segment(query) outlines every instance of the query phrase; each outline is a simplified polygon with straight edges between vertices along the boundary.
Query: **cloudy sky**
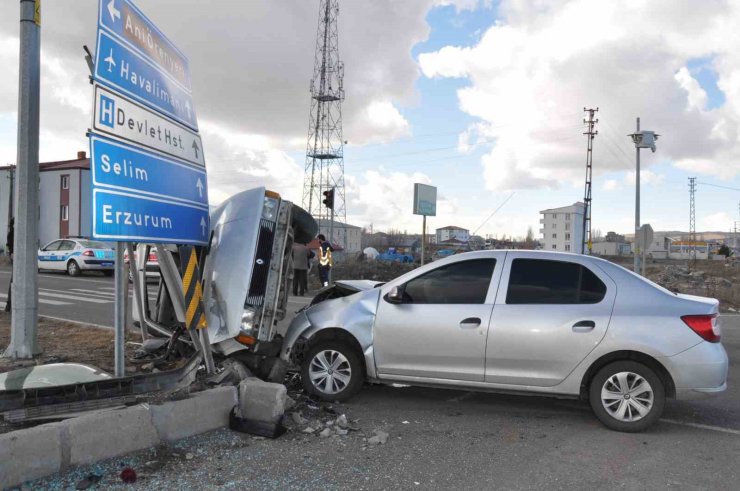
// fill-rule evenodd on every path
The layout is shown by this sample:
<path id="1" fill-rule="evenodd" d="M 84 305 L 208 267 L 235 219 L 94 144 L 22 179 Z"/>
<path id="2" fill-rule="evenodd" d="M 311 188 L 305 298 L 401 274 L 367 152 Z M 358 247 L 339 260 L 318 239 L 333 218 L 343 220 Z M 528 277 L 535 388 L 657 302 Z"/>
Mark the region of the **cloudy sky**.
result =
<path id="1" fill-rule="evenodd" d="M 510 0 L 341 0 L 339 28 L 340 58 L 345 62 L 345 103 L 343 107 L 348 222 L 378 228 L 420 229 L 421 219 L 410 214 L 413 182 L 439 186 L 438 216 L 429 220 L 430 228 L 452 224 L 467 227 L 481 235 L 524 235 L 530 225 L 537 235 L 540 209 L 567 205 L 582 199 L 585 164 L 584 107 L 599 107 L 594 153 L 593 223 L 598 230 L 632 231 L 634 210 L 634 149 L 628 137 L 640 115 L 642 128 L 659 132 L 658 152 L 642 151 L 643 219 L 657 230 L 688 229 L 688 176 L 698 177 L 697 229 L 728 231 L 739 218 L 740 177 L 740 1 L 607 0 L 539 1 Z M 189 56 L 195 98 L 206 155 L 212 205 L 243 189 L 261 184 L 300 201 L 309 111 L 309 91 L 318 16 L 318 0 L 223 0 L 215 3 L 192 0 L 139 0 L 135 3 Z M 91 93 L 82 45 L 95 49 L 97 0 L 44 0 L 42 10 L 41 161 L 66 160 L 85 148 L 91 109 Z M 18 1 L 2 0 L 0 10 L 0 164 L 15 162 L 18 44 Z"/>

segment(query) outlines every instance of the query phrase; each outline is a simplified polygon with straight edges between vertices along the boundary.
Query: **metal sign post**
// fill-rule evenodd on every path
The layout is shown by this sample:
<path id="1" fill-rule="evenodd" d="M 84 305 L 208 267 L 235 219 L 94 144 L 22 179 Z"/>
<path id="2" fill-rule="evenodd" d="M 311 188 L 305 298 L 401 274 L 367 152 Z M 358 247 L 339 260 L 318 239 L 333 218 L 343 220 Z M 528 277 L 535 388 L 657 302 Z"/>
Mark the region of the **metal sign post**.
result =
<path id="1" fill-rule="evenodd" d="M 426 220 L 427 216 L 423 214 L 423 229 L 422 233 L 421 254 L 421 265 L 423 266 L 425 263 L 425 254 L 426 232 Z"/>
<path id="2" fill-rule="evenodd" d="M 193 246 L 183 246 L 179 248 L 179 253 L 182 272 L 182 280 L 185 303 L 185 326 L 192 338 L 198 340 L 204 357 L 206 368 L 209 373 L 215 373 L 215 368 L 211 351 L 204 305 L 203 301 L 201 281 L 201 272 L 199 267 L 198 254 Z"/>
<path id="3" fill-rule="evenodd" d="M 421 265 L 425 265 L 426 237 L 426 220 L 427 216 L 436 216 L 437 188 L 433 186 L 418 183 L 414 183 L 413 214 L 423 215 L 423 226 L 421 252 Z"/>
<path id="4" fill-rule="evenodd" d="M 117 242 L 115 246 L 114 289 L 115 296 L 114 311 L 114 328 L 115 332 L 114 351 L 114 369 L 116 378 L 125 376 L 125 336 L 126 308 L 128 277 L 124 263 L 124 255 L 125 243 L 121 242 Z"/>

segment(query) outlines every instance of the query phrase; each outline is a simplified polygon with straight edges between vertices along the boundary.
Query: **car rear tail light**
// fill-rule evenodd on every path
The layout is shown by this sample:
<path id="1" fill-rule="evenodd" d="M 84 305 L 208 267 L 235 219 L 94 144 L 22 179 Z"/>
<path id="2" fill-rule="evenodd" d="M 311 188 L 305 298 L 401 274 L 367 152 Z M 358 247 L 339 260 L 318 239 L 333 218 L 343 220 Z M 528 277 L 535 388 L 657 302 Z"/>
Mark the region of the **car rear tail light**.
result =
<path id="1" fill-rule="evenodd" d="M 93 251 L 91 250 L 86 250 L 81 254 L 84 256 L 90 257 L 94 257 L 95 255 Z"/>
<path id="2" fill-rule="evenodd" d="M 151 262 L 157 262 L 157 257 L 156 253 L 150 253 L 148 257 L 148 261 Z"/>
<path id="3" fill-rule="evenodd" d="M 708 315 L 684 315 L 681 318 L 693 331 L 706 341 L 716 343 L 720 341 L 721 335 L 720 328 L 717 322 L 718 314 L 710 314 Z"/>

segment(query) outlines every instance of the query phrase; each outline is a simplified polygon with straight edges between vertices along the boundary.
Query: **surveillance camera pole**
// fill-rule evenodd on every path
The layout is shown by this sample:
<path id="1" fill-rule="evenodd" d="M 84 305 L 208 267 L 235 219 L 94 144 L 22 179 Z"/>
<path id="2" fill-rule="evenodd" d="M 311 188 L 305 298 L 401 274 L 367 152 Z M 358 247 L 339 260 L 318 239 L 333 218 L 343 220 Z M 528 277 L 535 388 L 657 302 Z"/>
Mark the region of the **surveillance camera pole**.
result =
<path id="1" fill-rule="evenodd" d="M 635 206 L 635 221 L 634 252 L 633 251 L 634 259 L 634 272 L 640 275 L 641 269 L 641 254 L 640 245 L 638 241 L 639 237 L 640 223 L 640 149 L 639 145 L 636 145 L 636 183 Z M 640 133 L 640 118 L 636 117 L 636 133 Z"/>
<path id="2" fill-rule="evenodd" d="M 40 352 L 37 340 L 38 299 L 37 294 L 38 207 L 39 121 L 40 67 L 40 2 L 32 0 L 20 0 L 20 52 L 17 150 L 17 174 L 18 196 L 24 196 L 18 200 L 14 239 L 14 255 L 11 291 L 12 301 L 11 340 L 4 356 L 12 358 L 31 358 Z"/>

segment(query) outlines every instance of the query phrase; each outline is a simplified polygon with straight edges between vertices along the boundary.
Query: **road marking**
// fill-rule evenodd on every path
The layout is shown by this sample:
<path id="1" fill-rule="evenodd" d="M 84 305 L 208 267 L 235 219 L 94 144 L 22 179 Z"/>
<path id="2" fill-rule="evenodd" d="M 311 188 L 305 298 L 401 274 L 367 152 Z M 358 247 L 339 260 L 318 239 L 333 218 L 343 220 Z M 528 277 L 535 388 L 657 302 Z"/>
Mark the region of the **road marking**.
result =
<path id="1" fill-rule="evenodd" d="M 678 425 L 719 432 L 731 434 L 740 436 L 740 430 L 736 430 L 728 428 L 721 427 L 696 423 L 677 421 L 679 420 L 663 419 L 658 420 L 661 422 Z"/>
<path id="2" fill-rule="evenodd" d="M 39 318 L 66 322 L 86 327 L 91 327 L 109 330 L 111 330 L 114 328 L 111 326 L 104 326 L 104 325 L 81 322 L 77 320 L 68 319 L 59 317 L 43 315 L 40 315 Z"/>
<path id="3" fill-rule="evenodd" d="M 39 298 L 38 301 L 41 305 L 42 304 L 57 306 L 68 305 L 72 305 L 71 303 L 67 302 L 58 301 Z M 0 293 L 0 297 L 3 298 L 7 298 L 7 294 L 4 294 Z"/>
<path id="4" fill-rule="evenodd" d="M 102 299 L 98 298 L 88 298 L 80 296 L 75 296 L 58 293 L 51 293 L 60 290 L 39 289 L 39 295 L 47 296 L 72 300 L 85 302 L 92 303 L 102 304 L 107 303 L 113 303 L 113 300 Z"/>

